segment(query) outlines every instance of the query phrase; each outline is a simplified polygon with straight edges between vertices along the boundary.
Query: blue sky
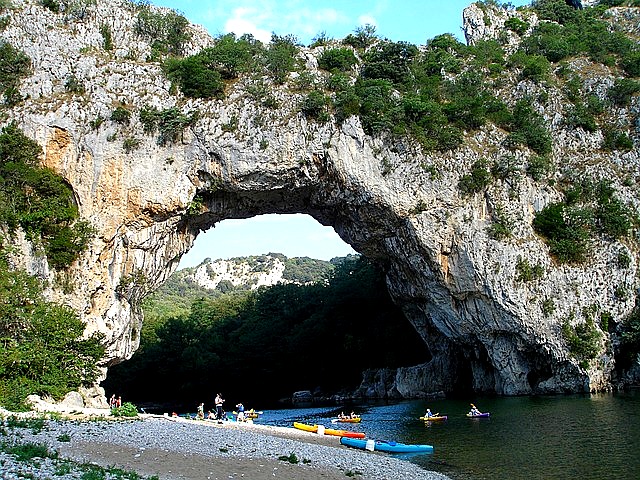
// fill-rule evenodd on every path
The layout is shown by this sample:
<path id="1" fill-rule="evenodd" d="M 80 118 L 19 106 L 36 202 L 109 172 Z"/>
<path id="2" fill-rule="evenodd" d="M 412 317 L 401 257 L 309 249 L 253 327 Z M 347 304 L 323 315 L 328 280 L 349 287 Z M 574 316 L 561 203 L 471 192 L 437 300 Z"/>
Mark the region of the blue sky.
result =
<path id="1" fill-rule="evenodd" d="M 233 32 L 239 35 L 250 33 L 260 40 L 267 42 L 273 32 L 281 36 L 294 34 L 302 44 L 307 45 L 323 31 L 329 38 L 341 39 L 359 27 L 369 24 L 375 26 L 378 36 L 395 41 L 405 41 L 421 46 L 434 36 L 445 33 L 453 33 L 461 42 L 465 39 L 461 30 L 463 9 L 472 2 L 465 0 L 206 0 L 151 0 L 151 4 L 173 8 L 180 12 L 193 23 L 203 25 L 212 36 Z M 214 259 L 264 254 L 271 252 L 284 254 L 288 257 L 305 256 L 325 260 L 355 252 L 337 236 L 331 227 L 324 227 L 307 215 L 268 215 L 244 220 L 226 220 L 198 236 L 192 249 L 182 258 L 179 268 L 198 265 L 206 258 Z M 513 0 L 512 5 L 519 6 L 529 4 L 531 1 Z"/>
<path id="2" fill-rule="evenodd" d="M 191 22 L 203 25 L 213 36 L 233 32 L 238 35 L 250 33 L 260 40 L 268 41 L 273 31 L 279 35 L 295 34 L 303 44 L 308 45 L 319 33 L 324 32 L 330 37 L 340 39 L 353 32 L 357 27 L 369 24 L 375 26 L 379 36 L 395 41 L 406 41 L 419 45 L 425 44 L 428 39 L 443 33 L 451 33 L 464 40 L 461 30 L 462 10 L 472 2 L 468 0 L 150 0 L 153 5 L 170 7 L 184 14 Z M 528 5 L 531 1 L 511 0 L 514 6 Z"/>

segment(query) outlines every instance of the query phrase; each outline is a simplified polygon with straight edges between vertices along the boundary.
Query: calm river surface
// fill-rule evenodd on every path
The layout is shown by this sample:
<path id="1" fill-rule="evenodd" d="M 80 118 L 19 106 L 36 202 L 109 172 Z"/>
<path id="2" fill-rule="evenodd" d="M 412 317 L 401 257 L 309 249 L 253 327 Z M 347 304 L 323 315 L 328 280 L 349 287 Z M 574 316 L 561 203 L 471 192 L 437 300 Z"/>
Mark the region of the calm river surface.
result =
<path id="1" fill-rule="evenodd" d="M 511 479 L 578 479 L 583 480 L 640 479 L 640 390 L 634 390 L 626 393 L 610 394 L 500 398 L 471 398 L 467 401 L 456 400 L 414 401 L 389 404 L 372 404 L 345 406 L 345 410 L 353 409 L 362 415 L 362 423 L 358 425 L 334 424 L 330 421 L 342 409 L 322 408 L 266 410 L 257 423 L 292 427 L 293 421 L 325 425 L 326 427 L 352 429 L 365 432 L 369 438 L 433 445 L 435 450 L 432 455 L 423 454 L 403 457 L 428 469 L 438 471 L 458 480 Z M 427 425 L 418 419 L 428 406 L 434 412 L 450 416 L 446 422 L 437 422 Z M 475 403 L 480 410 L 491 412 L 491 419 L 469 419 L 464 415 L 469 409 L 469 402 Z"/>

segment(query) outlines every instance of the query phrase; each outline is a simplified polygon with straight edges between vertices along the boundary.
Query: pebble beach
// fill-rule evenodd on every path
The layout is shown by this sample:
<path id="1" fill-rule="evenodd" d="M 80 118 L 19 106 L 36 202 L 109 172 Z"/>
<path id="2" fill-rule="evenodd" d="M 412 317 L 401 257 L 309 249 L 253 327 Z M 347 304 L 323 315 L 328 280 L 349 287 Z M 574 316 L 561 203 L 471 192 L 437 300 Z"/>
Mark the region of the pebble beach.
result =
<path id="1" fill-rule="evenodd" d="M 323 436 L 290 428 L 226 421 L 221 423 L 210 420 L 201 421 L 151 415 L 142 415 L 139 419 L 129 420 L 96 419 L 46 420 L 41 429 L 8 427 L 5 419 L 2 442 L 10 444 L 14 442 L 46 445 L 58 458 L 34 459 L 22 462 L 4 450 L 0 453 L 0 479 L 9 480 L 26 478 L 49 479 L 83 479 L 86 471 L 81 469 L 83 464 L 95 464 L 108 470 L 104 480 L 128 478 L 109 473 L 109 468 L 135 473 L 141 478 L 164 480 L 247 478 L 261 480 L 269 478 L 294 479 L 334 479 L 355 478 L 368 479 L 445 480 L 446 476 L 425 470 L 416 465 L 388 454 L 353 449 L 340 445 L 338 437 Z"/>

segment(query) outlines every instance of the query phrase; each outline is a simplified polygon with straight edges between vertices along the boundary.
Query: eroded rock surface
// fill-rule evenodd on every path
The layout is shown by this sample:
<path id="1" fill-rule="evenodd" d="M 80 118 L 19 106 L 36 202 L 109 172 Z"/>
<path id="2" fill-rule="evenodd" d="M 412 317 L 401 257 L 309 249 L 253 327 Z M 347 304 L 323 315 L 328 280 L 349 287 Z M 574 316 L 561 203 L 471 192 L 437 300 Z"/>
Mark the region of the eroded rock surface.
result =
<path id="1" fill-rule="evenodd" d="M 408 139 L 366 136 L 358 118 L 350 117 L 342 124 L 308 121 L 297 106 L 303 95 L 283 86 L 269 85 L 281 108 L 274 110 L 255 102 L 246 92 L 252 78 L 243 78 L 229 86 L 225 100 L 209 101 L 186 99 L 172 90 L 158 63 L 147 62 L 151 47 L 134 33 L 135 15 L 124 1 L 100 0 L 79 20 L 52 13 L 34 0 L 15 0 L 10 23 L 0 36 L 32 58 L 33 74 L 22 82 L 19 92 L 27 98 L 8 113 L 45 151 L 44 164 L 56 170 L 73 186 L 82 217 L 90 221 L 98 233 L 87 252 L 65 273 L 74 291 L 64 293 L 57 274 L 22 240 L 24 267 L 52 281 L 48 296 L 75 308 L 87 323 L 87 332 L 103 331 L 108 346 L 104 366 L 129 358 L 137 348 L 142 321 L 141 300 L 173 272 L 199 232 L 229 218 L 246 218 L 265 213 L 306 213 L 333 229 L 356 250 L 385 266 L 390 292 L 429 347 L 434 357 L 429 364 L 395 372 L 391 396 L 418 396 L 424 392 L 447 391 L 464 382 L 476 390 L 510 394 L 583 391 L 611 387 L 614 360 L 605 331 L 600 357 L 584 370 L 570 354 L 561 332 L 562 321 L 592 305 L 611 314 L 614 325 L 632 310 L 635 298 L 615 296 L 618 285 L 634 292 L 638 285 L 637 252 L 633 244 L 599 241 L 588 264 L 577 266 L 554 264 L 546 246 L 530 227 L 535 212 L 562 197 L 558 190 L 522 175 L 513 183 L 499 181 L 483 194 L 463 196 L 457 182 L 479 158 L 496 159 L 510 154 L 522 164 L 528 152 L 507 150 L 502 143 L 508 133 L 490 124 L 465 135 L 465 144 L 450 153 L 425 153 Z M 601 151 L 602 133 L 569 128 L 561 120 L 563 96 L 554 86 L 506 80 L 498 94 L 511 104 L 518 96 L 546 94 L 549 101 L 539 107 L 553 134 L 555 164 L 611 179 L 623 198 L 637 207 L 637 185 L 622 184 L 623 172 L 640 172 L 640 159 L 635 149 L 626 153 Z M 156 136 L 145 133 L 136 113 L 144 106 L 200 111 L 200 118 L 177 142 L 160 145 Z M 601 97 L 614 80 L 613 72 L 577 58 L 571 67 L 594 70 L 588 88 Z M 507 240 L 492 240 L 487 231 L 497 208 L 513 221 L 513 233 Z M 478 23 L 478 7 L 466 11 L 465 33 L 470 42 L 498 32 Z M 545 275 L 528 283 L 516 280 L 518 258 L 543 267 Z M 202 29 L 193 26 L 193 39 L 186 52 L 192 54 L 213 41 Z M 125 126 L 109 119 L 118 104 L 134 112 Z M 639 106 L 636 97 L 630 108 L 619 108 L 620 124 L 629 124 Z M 115 50 L 105 52 L 100 27 L 109 25 Z M 64 86 L 72 75 L 85 86 L 85 93 L 70 93 Z M 317 70 L 314 50 L 302 52 L 311 73 L 327 75 Z M 621 269 L 616 262 L 620 251 L 628 252 L 631 264 Z M 543 315 L 542 301 L 553 300 L 555 311 Z M 128 137 L 140 142 L 131 152 L 122 147 Z M 629 133 L 637 144 L 638 130 Z M 492 26 L 505 21 L 492 17 Z"/>

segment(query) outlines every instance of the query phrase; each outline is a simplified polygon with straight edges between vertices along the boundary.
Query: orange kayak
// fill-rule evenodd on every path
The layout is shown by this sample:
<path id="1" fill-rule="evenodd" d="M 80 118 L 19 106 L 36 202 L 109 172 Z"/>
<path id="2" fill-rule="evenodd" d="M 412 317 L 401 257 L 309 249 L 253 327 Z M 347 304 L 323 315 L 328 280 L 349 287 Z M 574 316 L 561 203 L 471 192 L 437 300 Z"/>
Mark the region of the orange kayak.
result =
<path id="1" fill-rule="evenodd" d="M 325 428 L 323 434 L 328 435 L 343 437 L 356 438 L 365 438 L 365 434 L 361 432 L 355 432 L 347 430 L 341 430 Z M 311 425 L 305 424 L 298 422 L 294 422 L 293 426 L 298 429 L 309 432 L 314 433 L 318 433 L 319 425 Z"/>

